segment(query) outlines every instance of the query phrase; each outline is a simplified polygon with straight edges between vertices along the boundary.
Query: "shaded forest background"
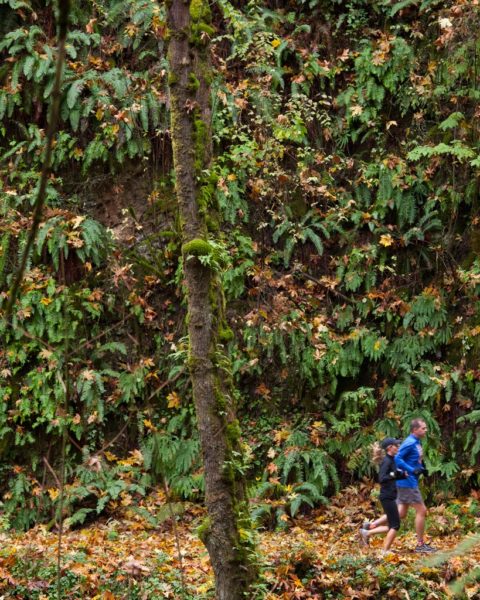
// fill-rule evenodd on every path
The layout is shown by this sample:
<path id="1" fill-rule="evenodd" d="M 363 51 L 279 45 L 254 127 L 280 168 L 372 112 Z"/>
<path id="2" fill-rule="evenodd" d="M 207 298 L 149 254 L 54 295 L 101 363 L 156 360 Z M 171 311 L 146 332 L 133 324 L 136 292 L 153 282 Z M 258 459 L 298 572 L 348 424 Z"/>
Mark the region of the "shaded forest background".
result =
<path id="1" fill-rule="evenodd" d="M 214 158 L 202 189 L 203 211 L 220 211 L 224 222 L 213 238 L 215 268 L 222 272 L 229 326 L 219 333 L 231 361 L 223 368 L 236 382 L 238 410 L 248 461 L 240 466 L 250 483 L 254 516 L 263 526 L 288 528 L 295 516 L 321 503 L 344 486 L 374 475 L 368 447 L 383 435 L 404 436 L 409 418 L 422 416 L 428 425 L 426 497 L 438 501 L 479 488 L 480 423 L 479 306 L 480 262 L 478 37 L 480 13 L 476 2 L 327 0 L 276 2 L 219 2 L 212 7 L 214 25 L 196 33 L 210 39 L 215 72 L 211 85 Z M 59 129 L 43 218 L 11 324 L 0 323 L 0 476 L 2 526 L 26 529 L 39 522 L 55 524 L 63 432 L 67 431 L 65 508 L 70 528 L 127 506 L 137 507 L 163 478 L 174 501 L 202 501 L 203 477 L 187 368 L 186 307 L 183 301 L 180 226 L 176 210 L 169 117 L 167 34 L 163 7 L 151 0 L 97 0 L 72 6 Z M 3 307 L 31 225 L 31 212 L 38 186 L 55 65 L 55 17 L 52 3 L 0 0 L 0 282 Z M 199 131 L 196 142 L 200 147 L 209 131 Z"/>

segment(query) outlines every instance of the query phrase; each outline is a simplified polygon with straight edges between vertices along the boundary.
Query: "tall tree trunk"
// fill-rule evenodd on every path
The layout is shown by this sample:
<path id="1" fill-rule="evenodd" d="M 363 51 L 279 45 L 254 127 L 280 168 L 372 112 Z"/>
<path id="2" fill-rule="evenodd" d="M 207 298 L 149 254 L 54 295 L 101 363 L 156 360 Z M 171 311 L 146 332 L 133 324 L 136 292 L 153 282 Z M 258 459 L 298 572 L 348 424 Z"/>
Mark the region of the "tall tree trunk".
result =
<path id="1" fill-rule="evenodd" d="M 211 158 L 210 82 L 209 37 L 213 31 L 210 12 L 207 0 L 171 0 L 168 6 L 169 45 L 171 124 L 177 198 L 182 226 L 183 244 L 182 249 L 184 274 L 188 301 L 189 364 L 202 450 L 205 478 L 205 498 L 208 516 L 198 533 L 208 549 L 214 572 L 218 600 L 237 600 L 251 597 L 249 591 L 256 574 L 252 559 L 253 547 L 241 467 L 242 456 L 239 425 L 233 410 L 233 385 L 228 361 L 221 344 L 233 335 L 225 323 L 223 294 L 219 274 L 221 251 L 213 239 L 219 228 L 217 208 L 214 204 L 215 182 L 208 170 Z"/>

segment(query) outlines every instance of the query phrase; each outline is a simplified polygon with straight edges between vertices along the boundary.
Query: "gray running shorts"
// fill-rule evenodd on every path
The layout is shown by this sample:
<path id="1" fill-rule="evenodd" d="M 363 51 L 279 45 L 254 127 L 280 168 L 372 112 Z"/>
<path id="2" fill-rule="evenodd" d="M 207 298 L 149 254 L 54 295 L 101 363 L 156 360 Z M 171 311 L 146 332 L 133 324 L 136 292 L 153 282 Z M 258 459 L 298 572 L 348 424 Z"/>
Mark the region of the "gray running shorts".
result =
<path id="1" fill-rule="evenodd" d="M 423 499 L 419 488 L 415 488 L 397 487 L 397 504 L 407 504 L 409 505 L 414 504 L 423 504 Z"/>

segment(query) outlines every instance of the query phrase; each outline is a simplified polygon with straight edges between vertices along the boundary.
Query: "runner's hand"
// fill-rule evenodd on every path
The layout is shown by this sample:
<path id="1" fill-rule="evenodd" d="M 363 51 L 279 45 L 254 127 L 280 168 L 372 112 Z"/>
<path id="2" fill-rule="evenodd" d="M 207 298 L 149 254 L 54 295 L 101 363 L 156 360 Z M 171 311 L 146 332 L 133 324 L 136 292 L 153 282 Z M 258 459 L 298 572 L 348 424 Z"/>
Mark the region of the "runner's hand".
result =
<path id="1" fill-rule="evenodd" d="M 418 477 L 421 475 L 426 476 L 428 476 L 428 472 L 426 468 L 422 466 L 417 468 L 413 471 L 413 474 Z"/>

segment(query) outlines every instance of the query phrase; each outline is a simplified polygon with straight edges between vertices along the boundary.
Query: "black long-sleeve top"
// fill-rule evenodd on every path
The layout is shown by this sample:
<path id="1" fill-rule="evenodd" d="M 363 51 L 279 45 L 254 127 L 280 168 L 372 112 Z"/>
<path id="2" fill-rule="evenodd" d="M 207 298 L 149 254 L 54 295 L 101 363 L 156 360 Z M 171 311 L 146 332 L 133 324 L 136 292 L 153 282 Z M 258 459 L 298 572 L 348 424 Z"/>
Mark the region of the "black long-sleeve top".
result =
<path id="1" fill-rule="evenodd" d="M 394 461 L 394 457 L 387 454 L 383 460 L 380 466 L 378 479 L 380 484 L 380 499 L 386 499 L 395 500 L 397 497 L 396 479 L 401 479 L 405 477 L 404 473 L 398 469 Z"/>

